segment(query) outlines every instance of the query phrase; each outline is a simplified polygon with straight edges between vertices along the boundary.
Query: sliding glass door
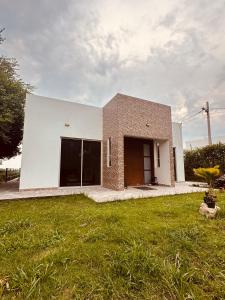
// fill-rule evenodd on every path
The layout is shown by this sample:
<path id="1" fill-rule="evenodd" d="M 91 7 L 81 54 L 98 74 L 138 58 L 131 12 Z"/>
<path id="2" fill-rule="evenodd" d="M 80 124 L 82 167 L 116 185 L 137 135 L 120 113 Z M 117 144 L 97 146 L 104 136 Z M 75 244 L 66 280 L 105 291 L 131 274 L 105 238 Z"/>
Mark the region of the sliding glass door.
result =
<path id="1" fill-rule="evenodd" d="M 82 181 L 82 185 L 100 185 L 100 172 L 101 154 L 100 156 L 101 150 L 101 143 L 97 141 L 90 141 L 84 140 L 83 143 L 83 160 Z"/>
<path id="2" fill-rule="evenodd" d="M 100 185 L 101 181 L 101 142 L 97 141 L 86 140 L 76 139 L 62 138 L 61 143 L 61 159 L 60 182 L 60 186 L 79 186 L 96 185 Z"/>
<path id="3" fill-rule="evenodd" d="M 60 182 L 60 186 L 81 186 L 81 155 L 82 141 L 80 140 L 63 138 L 61 141 L 61 161 Z"/>

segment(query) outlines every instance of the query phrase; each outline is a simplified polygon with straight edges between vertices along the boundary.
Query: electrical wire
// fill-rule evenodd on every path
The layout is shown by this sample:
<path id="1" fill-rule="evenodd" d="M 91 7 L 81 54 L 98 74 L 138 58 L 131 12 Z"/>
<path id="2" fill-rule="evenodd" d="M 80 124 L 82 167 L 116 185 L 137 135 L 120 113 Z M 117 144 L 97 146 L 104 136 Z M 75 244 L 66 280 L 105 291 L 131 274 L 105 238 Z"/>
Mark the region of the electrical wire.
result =
<path id="1" fill-rule="evenodd" d="M 220 116 L 225 114 L 225 111 L 212 111 L 210 114 L 210 116 Z"/>
<path id="2" fill-rule="evenodd" d="M 195 110 L 191 110 L 190 112 L 185 115 L 182 119 L 183 120 L 190 116 L 191 115 L 193 114 L 191 113 L 195 113 Z"/>
<path id="3" fill-rule="evenodd" d="M 199 114 L 204 110 L 202 108 L 201 110 L 194 114 L 186 117 L 180 122 L 184 123 L 188 121 L 193 118 Z"/>
<path id="4" fill-rule="evenodd" d="M 198 115 L 204 111 L 204 108 L 201 109 L 201 110 L 191 115 L 186 115 L 181 121 L 181 123 L 185 123 L 191 120 Z M 210 108 L 211 111 L 216 110 L 225 110 L 225 107 L 217 107 L 213 108 L 214 107 Z M 216 115 L 213 113 L 212 111 L 212 115 Z M 222 112 L 216 112 L 219 113 L 224 113 Z"/>

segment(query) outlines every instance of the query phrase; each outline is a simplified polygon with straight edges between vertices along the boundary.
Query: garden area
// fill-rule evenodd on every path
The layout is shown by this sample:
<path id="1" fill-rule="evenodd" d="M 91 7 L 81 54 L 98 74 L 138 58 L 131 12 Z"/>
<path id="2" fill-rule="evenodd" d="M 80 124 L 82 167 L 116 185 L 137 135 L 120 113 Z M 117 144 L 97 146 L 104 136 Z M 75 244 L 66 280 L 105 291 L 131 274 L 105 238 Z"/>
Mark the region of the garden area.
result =
<path id="1" fill-rule="evenodd" d="M 0 298 L 5 299 L 183 299 L 225 299 L 225 195 L 222 191 L 217 193 L 218 203 L 221 209 L 215 219 L 208 219 L 198 213 L 199 206 L 203 198 L 203 193 L 198 193 L 98 204 L 82 195 L 28 200 L 8 201 L 1 201 L 0 207 Z"/>

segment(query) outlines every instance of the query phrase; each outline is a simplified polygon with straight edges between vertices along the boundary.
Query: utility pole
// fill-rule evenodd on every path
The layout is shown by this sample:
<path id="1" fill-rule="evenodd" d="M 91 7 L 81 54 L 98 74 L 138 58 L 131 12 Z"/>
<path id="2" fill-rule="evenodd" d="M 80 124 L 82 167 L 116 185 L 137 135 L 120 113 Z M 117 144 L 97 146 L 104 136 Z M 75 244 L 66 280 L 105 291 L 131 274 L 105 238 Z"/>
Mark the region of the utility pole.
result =
<path id="1" fill-rule="evenodd" d="M 207 120 L 208 134 L 208 144 L 211 145 L 212 145 L 211 129 L 210 118 L 209 104 L 207 100 L 206 105 L 206 107 L 203 107 L 202 110 L 206 112 L 207 116 Z"/>

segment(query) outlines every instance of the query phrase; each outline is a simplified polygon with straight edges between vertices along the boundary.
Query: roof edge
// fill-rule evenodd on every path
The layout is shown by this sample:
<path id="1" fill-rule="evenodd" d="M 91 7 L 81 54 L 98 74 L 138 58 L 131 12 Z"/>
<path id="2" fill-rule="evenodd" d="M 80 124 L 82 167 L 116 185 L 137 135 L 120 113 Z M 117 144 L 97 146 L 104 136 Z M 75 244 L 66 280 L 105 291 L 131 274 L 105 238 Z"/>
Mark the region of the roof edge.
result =
<path id="1" fill-rule="evenodd" d="M 32 93 L 27 93 L 26 98 L 26 100 L 29 96 L 30 95 L 38 98 L 50 100 L 49 101 L 53 100 L 52 101 L 64 102 L 72 104 L 76 104 L 84 106 L 86 106 L 94 108 L 102 109 L 102 107 L 100 106 L 89 104 L 85 104 L 80 102 L 69 100 L 61 99 L 53 97 L 43 96 L 44 95 L 39 95 Z"/>
<path id="2" fill-rule="evenodd" d="M 171 111 L 171 106 L 169 105 L 164 104 L 157 102 L 155 102 L 151 100 L 144 99 L 137 97 L 131 96 L 126 94 L 120 93 L 116 93 L 114 97 L 113 95 L 113 99 L 112 97 L 103 107 L 105 106 L 112 101 L 115 101 L 117 98 L 119 96 L 131 98 L 135 100 L 143 101 L 149 103 L 150 101 L 150 103 L 159 105 L 164 106 L 170 109 Z"/>

